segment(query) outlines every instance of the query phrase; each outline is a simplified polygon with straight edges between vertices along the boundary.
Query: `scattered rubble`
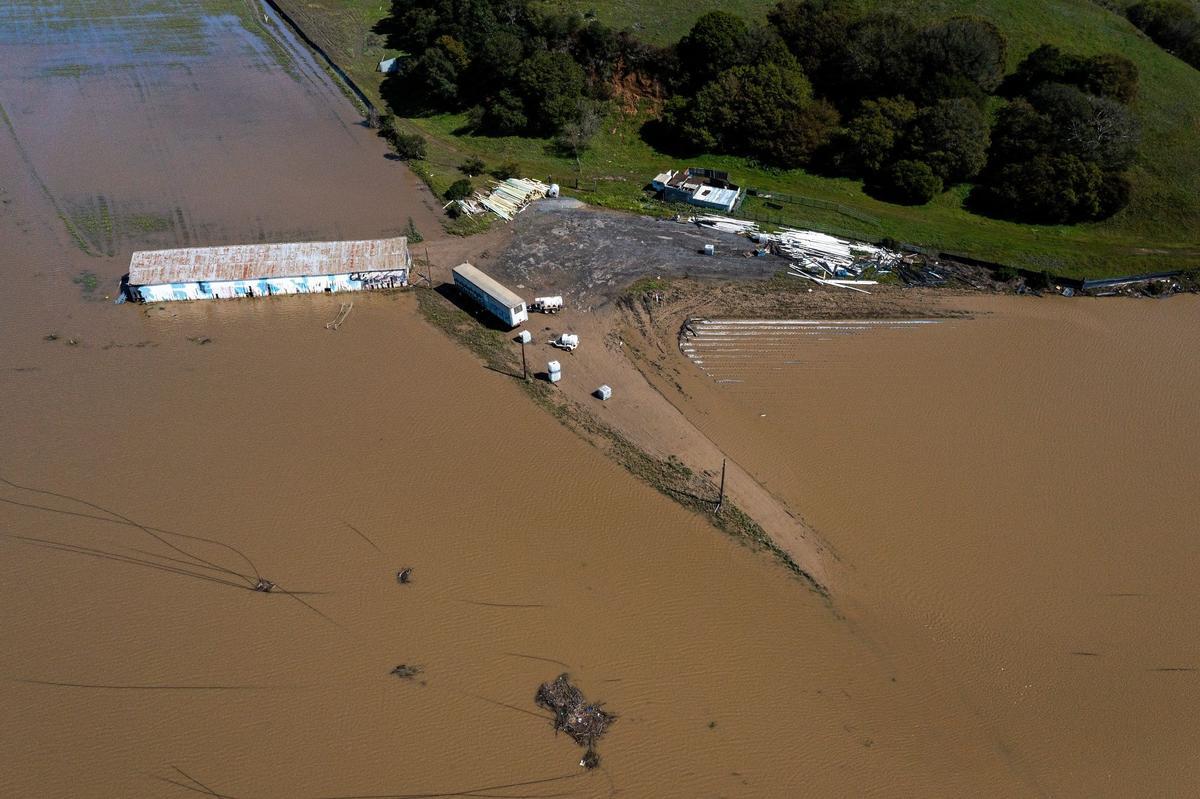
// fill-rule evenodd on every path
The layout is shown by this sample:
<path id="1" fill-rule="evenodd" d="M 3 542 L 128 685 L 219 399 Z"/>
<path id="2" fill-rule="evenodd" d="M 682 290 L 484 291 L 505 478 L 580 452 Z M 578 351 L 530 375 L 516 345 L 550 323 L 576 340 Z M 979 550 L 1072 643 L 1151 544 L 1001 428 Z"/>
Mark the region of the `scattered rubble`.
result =
<path id="1" fill-rule="evenodd" d="M 895 273 L 907 285 L 933 286 L 945 284 L 945 277 L 935 270 L 938 260 L 918 253 L 903 253 L 887 247 L 843 239 L 820 232 L 784 227 L 773 233 L 763 232 L 754 222 L 726 217 L 709 215 L 690 219 L 699 227 L 745 236 L 756 244 L 764 246 L 764 250 L 790 260 L 793 274 L 799 277 L 817 278 L 816 282 L 848 288 L 847 281 Z"/>

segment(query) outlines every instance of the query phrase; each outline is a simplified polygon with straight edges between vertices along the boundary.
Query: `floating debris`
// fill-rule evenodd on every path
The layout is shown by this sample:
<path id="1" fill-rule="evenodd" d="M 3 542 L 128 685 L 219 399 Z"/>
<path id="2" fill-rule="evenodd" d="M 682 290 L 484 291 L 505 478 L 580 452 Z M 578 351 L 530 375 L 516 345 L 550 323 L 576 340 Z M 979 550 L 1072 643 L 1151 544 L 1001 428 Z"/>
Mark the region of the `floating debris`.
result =
<path id="1" fill-rule="evenodd" d="M 420 666 L 414 665 L 401 664 L 396 666 L 390 673 L 398 677 L 406 679 L 410 679 L 423 672 L 423 670 Z"/>
<path id="2" fill-rule="evenodd" d="M 543 683 L 538 689 L 535 700 L 538 705 L 554 713 L 553 725 L 556 731 L 564 732 L 579 745 L 587 748 L 580 765 L 591 770 L 599 765 L 599 756 L 595 751 L 595 744 L 617 717 L 603 710 L 602 703 L 588 703 L 580 690 L 570 683 L 569 675 L 563 672 L 554 681 Z"/>
<path id="3" fill-rule="evenodd" d="M 325 328 L 336 331 L 346 320 L 353 307 L 353 302 L 340 304 L 339 310 L 334 320 L 326 323 Z"/>
<path id="4" fill-rule="evenodd" d="M 262 577 L 259 576 L 253 590 L 257 592 L 270 593 L 275 586 L 273 582 Z"/>
<path id="5" fill-rule="evenodd" d="M 413 567 L 407 567 L 400 570 L 396 573 L 397 582 L 401 584 L 406 584 L 410 583 L 413 572 Z"/>

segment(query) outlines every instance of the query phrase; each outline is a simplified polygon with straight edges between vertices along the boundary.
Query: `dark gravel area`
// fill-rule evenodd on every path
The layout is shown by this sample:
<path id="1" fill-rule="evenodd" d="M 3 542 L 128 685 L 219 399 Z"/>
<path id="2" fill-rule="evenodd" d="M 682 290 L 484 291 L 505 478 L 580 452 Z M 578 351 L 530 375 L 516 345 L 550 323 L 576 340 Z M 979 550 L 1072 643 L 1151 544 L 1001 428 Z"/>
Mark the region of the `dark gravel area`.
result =
<path id="1" fill-rule="evenodd" d="M 583 207 L 571 200 L 549 200 L 536 203 L 515 219 L 512 241 L 488 268 L 502 281 L 517 288 L 518 292 L 527 297 L 561 294 L 573 306 L 602 306 L 620 294 L 631 283 L 639 278 L 660 276 L 765 279 L 786 268 L 787 260 L 776 256 L 746 257 L 756 246 L 746 238 L 700 228 L 696 225 Z M 703 255 L 704 244 L 715 244 L 716 256 Z"/>

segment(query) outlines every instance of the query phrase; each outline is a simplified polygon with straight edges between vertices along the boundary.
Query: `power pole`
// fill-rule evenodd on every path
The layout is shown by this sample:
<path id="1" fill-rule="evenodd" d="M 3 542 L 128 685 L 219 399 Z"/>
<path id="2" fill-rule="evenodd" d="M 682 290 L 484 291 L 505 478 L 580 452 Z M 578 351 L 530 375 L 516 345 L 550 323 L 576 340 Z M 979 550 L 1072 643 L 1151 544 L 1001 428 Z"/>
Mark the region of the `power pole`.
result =
<path id="1" fill-rule="evenodd" d="M 726 460 L 723 458 L 719 496 L 714 512 L 715 514 L 719 515 L 723 505 L 725 487 L 726 465 Z"/>
<path id="2" fill-rule="evenodd" d="M 524 340 L 522 338 L 521 343 L 522 360 L 523 370 L 523 379 L 528 380 L 528 373 L 526 357 L 526 348 Z"/>

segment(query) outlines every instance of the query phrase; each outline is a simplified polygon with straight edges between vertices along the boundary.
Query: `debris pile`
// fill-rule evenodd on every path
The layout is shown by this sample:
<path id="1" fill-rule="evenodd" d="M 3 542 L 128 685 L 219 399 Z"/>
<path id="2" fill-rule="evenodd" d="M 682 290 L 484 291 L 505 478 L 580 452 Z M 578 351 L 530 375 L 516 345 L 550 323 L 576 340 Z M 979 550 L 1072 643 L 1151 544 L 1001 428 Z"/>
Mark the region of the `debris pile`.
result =
<path id="1" fill-rule="evenodd" d="M 503 181 L 494 182 L 491 191 L 478 190 L 470 198 L 449 202 L 445 207 L 456 204 L 461 213 L 471 216 L 486 212 L 492 212 L 506 221 L 510 221 L 533 201 L 547 196 L 551 186 L 534 179 L 510 178 Z"/>
<path id="2" fill-rule="evenodd" d="M 406 679 L 411 679 L 424 671 L 420 666 L 407 664 L 399 664 L 390 673 L 398 677 Z"/>
<path id="3" fill-rule="evenodd" d="M 934 269 L 938 261 L 918 253 L 902 253 L 887 247 L 840 238 L 820 232 L 784 227 L 773 233 L 762 232 L 754 222 L 722 216 L 708 215 L 690 219 L 699 227 L 745 236 L 773 253 L 792 261 L 790 274 L 824 284 L 849 288 L 855 285 L 871 285 L 874 281 L 860 279 L 895 273 L 906 285 L 941 285 L 946 279 Z"/>
<path id="4" fill-rule="evenodd" d="M 567 734 L 579 745 L 587 748 L 581 764 L 590 769 L 599 764 L 599 758 L 594 749 L 595 744 L 617 717 L 604 711 L 601 703 L 588 703 L 579 689 L 570 683 L 569 675 L 565 673 L 550 682 L 542 683 L 534 699 L 538 705 L 554 713 L 554 729 Z"/>

